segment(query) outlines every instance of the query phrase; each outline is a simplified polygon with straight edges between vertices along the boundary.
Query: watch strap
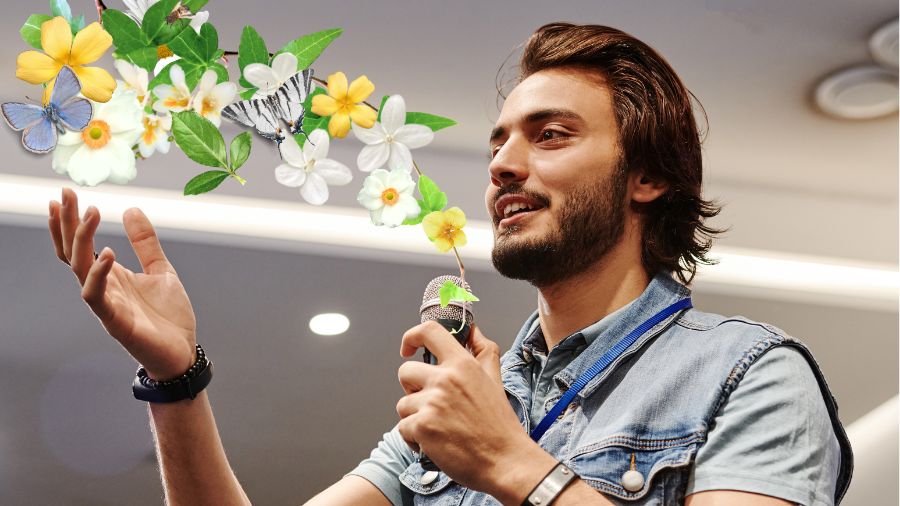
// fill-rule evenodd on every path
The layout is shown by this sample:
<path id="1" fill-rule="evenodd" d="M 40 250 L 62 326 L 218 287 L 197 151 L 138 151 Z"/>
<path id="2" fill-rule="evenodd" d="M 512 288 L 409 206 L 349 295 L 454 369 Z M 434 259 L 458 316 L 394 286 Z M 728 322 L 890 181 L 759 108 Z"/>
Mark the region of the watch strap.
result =
<path id="1" fill-rule="evenodd" d="M 211 381 L 213 373 L 213 364 L 207 357 L 201 346 L 197 343 L 196 347 L 197 359 L 184 375 L 174 379 L 165 381 L 158 381 L 149 377 L 143 365 L 138 370 L 132 385 L 133 396 L 139 400 L 156 403 L 169 403 L 187 399 L 194 399 L 204 389 L 208 386 Z"/>
<path id="2" fill-rule="evenodd" d="M 522 506 L 549 506 L 557 497 L 577 476 L 572 470 L 560 462 L 555 466 L 523 501 Z"/>

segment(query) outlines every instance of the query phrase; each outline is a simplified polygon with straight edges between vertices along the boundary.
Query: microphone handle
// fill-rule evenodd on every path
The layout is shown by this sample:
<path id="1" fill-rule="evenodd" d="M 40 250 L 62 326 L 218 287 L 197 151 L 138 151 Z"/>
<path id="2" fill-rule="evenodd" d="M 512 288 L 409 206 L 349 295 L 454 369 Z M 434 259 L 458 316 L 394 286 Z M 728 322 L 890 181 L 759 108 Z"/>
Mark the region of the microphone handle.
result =
<path id="1" fill-rule="evenodd" d="M 439 319 L 435 320 L 451 333 L 462 346 L 465 347 L 470 331 L 471 325 L 458 320 L 448 319 Z M 420 453 L 419 458 L 420 465 L 427 471 L 441 471 L 424 453 Z M 423 357 L 424 362 L 437 366 L 437 358 L 425 347 Z"/>

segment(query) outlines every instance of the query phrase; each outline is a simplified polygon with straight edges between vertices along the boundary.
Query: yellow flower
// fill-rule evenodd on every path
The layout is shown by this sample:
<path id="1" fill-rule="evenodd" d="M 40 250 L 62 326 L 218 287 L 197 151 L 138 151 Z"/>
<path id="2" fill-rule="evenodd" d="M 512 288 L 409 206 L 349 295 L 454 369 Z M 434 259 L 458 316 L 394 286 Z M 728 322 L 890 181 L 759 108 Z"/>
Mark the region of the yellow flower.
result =
<path id="1" fill-rule="evenodd" d="M 97 67 L 88 67 L 82 66 L 98 60 L 112 44 L 112 37 L 95 21 L 77 33 L 73 40 L 70 24 L 63 17 L 57 16 L 41 24 L 41 46 L 45 53 L 33 50 L 20 53 L 17 59 L 16 77 L 32 84 L 48 83 L 43 93 L 43 104 L 48 103 L 58 73 L 64 64 L 70 66 L 81 82 L 82 94 L 89 99 L 99 103 L 109 101 L 116 86 L 114 78 L 104 69 Z"/>
<path id="2" fill-rule="evenodd" d="M 328 76 L 327 82 L 328 94 L 322 94 L 314 96 L 312 102 L 312 112 L 321 116 L 331 116 L 327 129 L 332 137 L 344 138 L 350 130 L 351 120 L 362 128 L 372 128 L 378 115 L 375 110 L 361 102 L 365 101 L 374 90 L 374 84 L 364 75 L 354 80 L 348 88 L 346 75 L 342 72 L 337 72 Z"/>
<path id="3" fill-rule="evenodd" d="M 454 207 L 444 211 L 434 211 L 425 216 L 422 222 L 423 228 L 427 236 L 435 245 L 440 252 L 447 252 L 452 248 L 465 246 L 467 242 L 466 236 L 462 229 L 466 223 L 465 213 L 459 207 Z"/>

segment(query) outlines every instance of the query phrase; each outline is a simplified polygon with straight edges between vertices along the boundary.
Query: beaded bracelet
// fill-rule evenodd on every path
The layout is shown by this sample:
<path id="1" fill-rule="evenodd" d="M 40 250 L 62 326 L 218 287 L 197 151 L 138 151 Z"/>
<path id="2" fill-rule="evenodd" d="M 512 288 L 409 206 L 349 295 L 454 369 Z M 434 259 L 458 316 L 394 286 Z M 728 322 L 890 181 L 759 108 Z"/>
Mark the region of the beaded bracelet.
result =
<path id="1" fill-rule="evenodd" d="M 208 386 L 211 380 L 213 371 L 212 362 L 208 360 L 204 350 L 200 345 L 196 343 L 196 353 L 197 357 L 193 365 L 180 377 L 164 381 L 158 381 L 149 377 L 145 368 L 141 365 L 138 370 L 132 386 L 134 397 L 139 400 L 158 403 L 169 403 L 187 399 L 194 399 L 204 389 Z"/>

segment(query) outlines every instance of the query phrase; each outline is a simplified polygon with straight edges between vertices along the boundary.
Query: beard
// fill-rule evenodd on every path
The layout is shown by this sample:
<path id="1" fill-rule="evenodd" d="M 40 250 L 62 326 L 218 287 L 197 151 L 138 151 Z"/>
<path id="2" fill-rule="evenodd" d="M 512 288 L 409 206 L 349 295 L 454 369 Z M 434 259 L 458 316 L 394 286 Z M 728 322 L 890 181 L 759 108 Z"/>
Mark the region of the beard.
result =
<path id="1" fill-rule="evenodd" d="M 604 256 L 620 239 L 624 232 L 627 172 L 621 164 L 606 179 L 577 187 L 563 197 L 561 214 L 554 228 L 543 237 L 532 239 L 519 239 L 515 236 L 520 227 L 514 226 L 500 232 L 496 232 L 497 221 L 495 217 L 495 242 L 492 252 L 492 263 L 499 273 L 505 277 L 527 281 L 539 288 L 559 283 L 583 272 Z M 497 194 L 497 198 L 505 194 L 523 193 L 531 195 L 519 186 L 510 188 Z M 546 196 L 532 195 L 542 201 L 547 202 Z"/>

